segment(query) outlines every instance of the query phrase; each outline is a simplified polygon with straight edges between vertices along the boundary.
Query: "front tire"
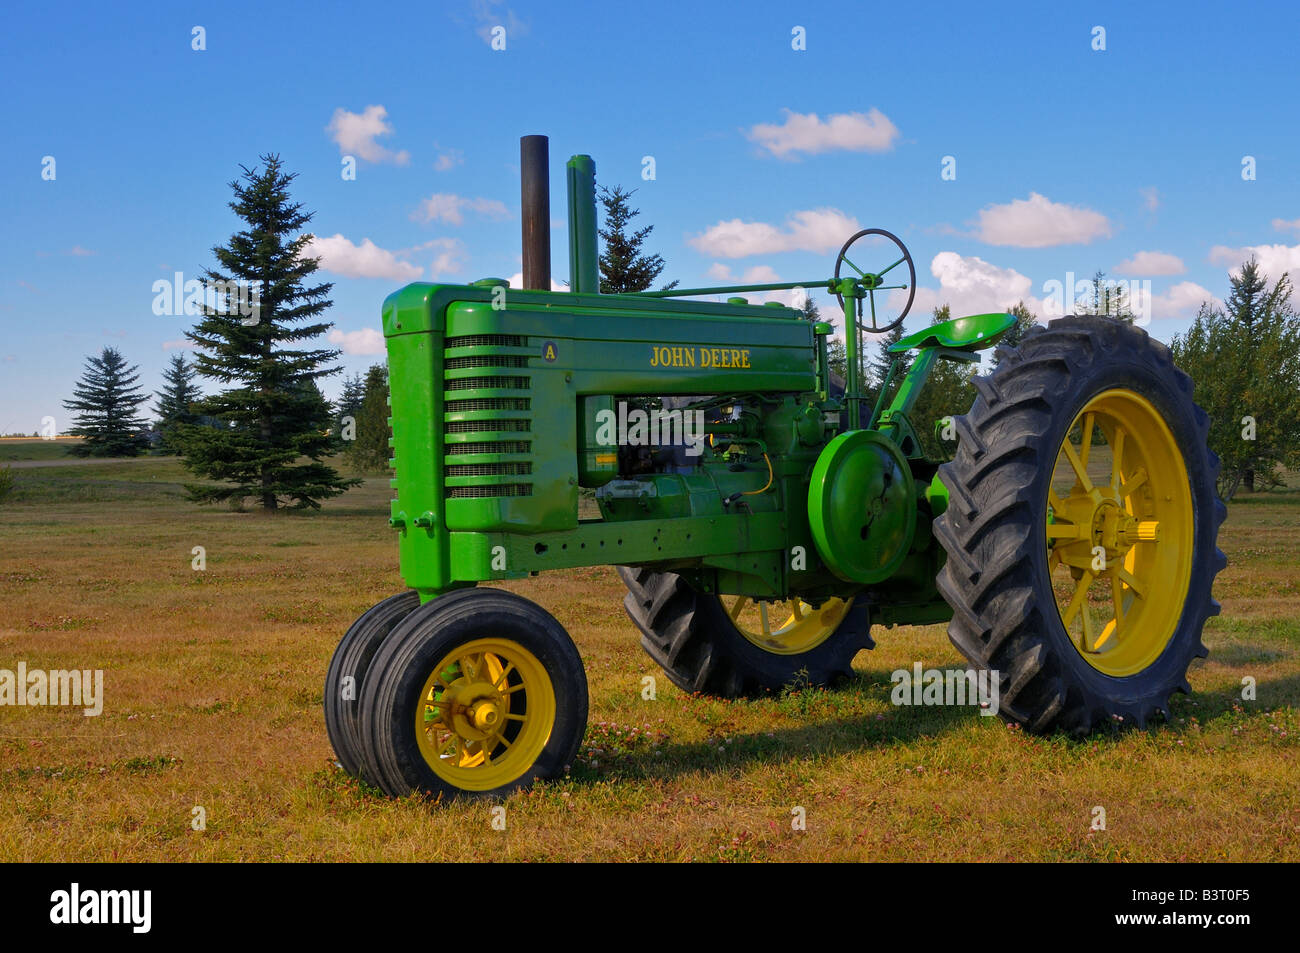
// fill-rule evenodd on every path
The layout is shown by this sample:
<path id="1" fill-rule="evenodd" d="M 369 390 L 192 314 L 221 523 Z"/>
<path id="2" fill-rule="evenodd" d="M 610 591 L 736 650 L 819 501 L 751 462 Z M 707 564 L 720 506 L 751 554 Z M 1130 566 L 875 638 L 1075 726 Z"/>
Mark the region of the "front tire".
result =
<path id="1" fill-rule="evenodd" d="M 366 673 L 375 654 L 392 629 L 420 604 L 417 592 L 407 591 L 381 601 L 358 618 L 343 636 L 332 657 L 327 671 L 323 699 L 324 714 L 328 737 L 341 767 L 347 773 L 373 783 L 373 779 L 364 775 L 359 730 L 358 708 Z"/>
<path id="2" fill-rule="evenodd" d="M 1174 691 L 1191 692 L 1185 675 L 1192 660 L 1209 654 L 1200 638 L 1206 619 L 1220 610 L 1211 593 L 1214 577 L 1227 563 L 1215 541 L 1226 510 L 1214 491 L 1219 459 L 1207 446 L 1209 419 L 1193 401 L 1191 379 L 1174 365 L 1168 349 L 1140 329 L 1114 319 L 1071 316 L 1030 332 L 1016 351 L 1000 350 L 1001 363 L 991 375 L 976 379 L 978 396 L 968 415 L 957 418 L 959 442 L 956 458 L 939 469 L 951 503 L 933 529 L 949 556 L 936 584 L 953 609 L 949 639 L 973 664 L 1001 674 L 1000 713 L 1037 734 L 1058 730 L 1084 735 L 1102 723 L 1142 726 L 1157 712 L 1168 718 L 1168 699 Z M 1094 448 L 1104 438 L 1106 452 Z"/>
<path id="3" fill-rule="evenodd" d="M 435 598 L 410 614 L 386 639 L 372 664 L 361 701 L 361 734 L 366 771 L 389 796 L 503 795 L 540 779 L 562 776 L 572 765 L 585 730 L 588 710 L 587 683 L 578 651 L 560 624 L 542 608 L 513 593 L 478 587 Z"/>

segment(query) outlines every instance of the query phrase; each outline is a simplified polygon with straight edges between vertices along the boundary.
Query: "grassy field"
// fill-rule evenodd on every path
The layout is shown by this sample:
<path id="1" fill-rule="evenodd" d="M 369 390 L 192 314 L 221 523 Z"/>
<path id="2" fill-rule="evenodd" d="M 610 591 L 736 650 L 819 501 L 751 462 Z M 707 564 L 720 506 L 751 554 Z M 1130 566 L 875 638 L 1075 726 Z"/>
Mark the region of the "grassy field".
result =
<path id="1" fill-rule="evenodd" d="M 1234 502 L 1220 540 L 1230 560 L 1215 589 L 1225 611 L 1206 630 L 1211 657 L 1191 670 L 1192 697 L 1175 697 L 1173 724 L 1076 741 L 1033 737 L 966 709 L 893 707 L 888 673 L 918 661 L 937 668 L 964 664 L 939 627 L 876 630 L 878 649 L 857 656 L 858 679 L 842 689 L 793 692 L 761 701 L 733 702 L 686 696 L 660 676 L 656 701 L 641 700 L 641 679 L 657 674 L 622 611 L 622 585 L 608 567 L 560 573 L 507 586 L 550 609 L 582 649 L 590 685 L 592 722 L 573 776 L 507 799 L 505 831 L 493 830 L 488 802 L 392 802 L 343 775 L 334 764 L 321 716 L 322 681 L 332 649 L 354 617 L 400 587 L 394 536 L 386 525 L 387 480 L 373 478 L 316 514 L 264 516 L 186 503 L 176 460 L 150 459 L 15 470 L 17 493 L 0 507 L 0 667 L 104 669 L 106 704 L 99 718 L 55 708 L 0 708 L 0 860 L 580 860 L 1300 860 L 1300 571 L 1300 492 L 1261 494 Z M 18 442 L 4 441 L 0 461 L 24 459 Z M 1257 680 L 1257 701 L 1239 698 L 1245 676 Z M 190 568 L 196 545 L 206 550 L 206 571 Z M 1090 830 L 1096 806 L 1106 809 L 1106 830 Z M 806 831 L 792 830 L 794 808 L 806 811 Z M 191 829 L 196 806 L 205 810 L 206 830 Z"/>

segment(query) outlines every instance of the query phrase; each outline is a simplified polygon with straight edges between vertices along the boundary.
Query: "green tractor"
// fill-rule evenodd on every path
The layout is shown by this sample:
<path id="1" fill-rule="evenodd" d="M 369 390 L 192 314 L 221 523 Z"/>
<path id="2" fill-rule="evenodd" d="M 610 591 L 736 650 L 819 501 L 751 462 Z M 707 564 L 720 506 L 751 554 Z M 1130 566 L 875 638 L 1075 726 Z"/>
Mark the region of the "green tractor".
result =
<path id="1" fill-rule="evenodd" d="M 984 314 L 933 324 L 890 348 L 915 355 L 904 377 L 869 403 L 858 370 L 864 333 L 886 332 L 904 321 L 915 291 L 915 265 L 899 238 L 872 228 L 848 238 L 829 278 L 784 283 L 608 295 L 598 293 L 593 162 L 584 155 L 569 160 L 570 291 L 550 292 L 544 138 L 524 140 L 525 290 L 492 278 L 463 286 L 412 284 L 388 297 L 382 308 L 390 375 L 395 498 L 390 509 L 407 590 L 372 607 L 347 630 L 330 663 L 324 694 L 326 725 L 341 766 L 394 795 L 502 794 L 567 771 L 584 735 L 589 701 L 582 662 L 570 637 L 547 610 L 492 583 L 558 569 L 613 564 L 627 586 L 625 606 L 646 651 L 681 690 L 737 698 L 841 679 L 877 626 L 943 623 L 963 656 L 996 679 L 1000 715 L 1032 732 L 1087 733 L 1104 723 L 1143 726 L 1182 690 L 1191 660 L 1207 655 L 1201 629 L 1218 608 L 1210 589 L 1225 560 L 1215 541 L 1225 511 L 1214 491 L 1218 460 L 1207 448 L 1208 420 L 1166 347 L 1132 325 L 1102 317 L 1067 317 L 1030 332 L 976 383 L 975 404 L 951 422 L 959 439 L 950 463 L 926 457 L 910 414 L 937 361 L 974 362 L 1013 325 L 1011 314 Z M 779 303 L 752 304 L 737 295 L 799 288 L 833 292 L 843 308 L 848 373 L 842 384 L 830 370 L 827 342 L 832 328 Z M 593 500 L 599 515 L 579 516 L 584 489 Z M 905 293 L 899 314 L 876 311 Z"/>

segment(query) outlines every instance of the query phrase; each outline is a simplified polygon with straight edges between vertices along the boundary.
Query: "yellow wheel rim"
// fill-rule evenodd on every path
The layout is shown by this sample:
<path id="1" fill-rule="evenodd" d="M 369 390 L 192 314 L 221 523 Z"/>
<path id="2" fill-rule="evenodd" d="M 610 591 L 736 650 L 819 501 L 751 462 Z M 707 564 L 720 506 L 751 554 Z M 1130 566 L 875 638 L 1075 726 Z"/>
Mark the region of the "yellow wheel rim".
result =
<path id="1" fill-rule="evenodd" d="M 1185 605 L 1191 572 L 1194 513 L 1185 461 L 1169 428 L 1155 407 L 1141 395 L 1124 388 L 1099 393 L 1079 412 L 1059 450 L 1048 497 L 1046 536 L 1049 569 L 1060 619 L 1079 653 L 1092 667 L 1115 678 L 1133 675 L 1153 664 L 1172 639 Z"/>
<path id="2" fill-rule="evenodd" d="M 829 599 L 817 608 L 798 599 L 771 603 L 754 600 L 746 596 L 719 596 L 723 608 L 737 629 L 747 640 L 767 652 L 784 655 L 802 654 L 822 643 L 837 630 L 850 608 L 852 600 Z M 773 625 L 774 619 L 786 619 L 778 626 Z"/>
<path id="3" fill-rule="evenodd" d="M 557 703 L 551 679 L 542 663 L 524 647 L 509 639 L 487 638 L 465 643 L 444 656 L 425 681 L 415 713 L 416 736 L 422 756 L 439 777 L 463 791 L 487 791 L 512 782 L 526 774 L 545 748 L 555 722 Z"/>

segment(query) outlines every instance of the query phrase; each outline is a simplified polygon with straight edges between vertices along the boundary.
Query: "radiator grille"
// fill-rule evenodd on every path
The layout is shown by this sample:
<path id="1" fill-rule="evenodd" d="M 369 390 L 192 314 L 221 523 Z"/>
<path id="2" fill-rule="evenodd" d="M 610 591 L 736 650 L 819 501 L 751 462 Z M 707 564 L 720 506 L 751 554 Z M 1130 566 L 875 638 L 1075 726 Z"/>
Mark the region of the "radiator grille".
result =
<path id="1" fill-rule="evenodd" d="M 515 335 L 481 334 L 479 335 L 466 335 L 449 337 L 444 340 L 444 348 L 449 349 L 463 347 L 524 347 L 528 344 L 526 337 Z"/>
<path id="2" fill-rule="evenodd" d="M 530 412 L 531 377 L 526 374 L 501 374 L 499 369 L 527 369 L 527 356 L 496 353 L 467 356 L 456 355 L 452 349 L 470 347 L 525 347 L 528 340 L 520 335 L 456 335 L 445 340 L 444 369 L 458 371 L 483 369 L 482 376 L 446 378 L 443 386 L 447 393 L 486 389 L 519 395 L 482 398 L 453 398 L 445 401 L 444 412 L 449 416 L 463 413 Z M 507 462 L 475 464 L 444 462 L 444 475 L 447 480 L 471 485 L 447 486 L 446 495 L 448 499 L 473 499 L 532 496 L 532 461 Z M 531 432 L 531 419 L 495 417 L 465 421 L 446 421 L 445 433 L 463 435 L 458 441 L 444 440 L 445 454 L 450 458 L 473 454 L 527 454 L 531 452 L 532 440 L 500 440 L 489 435 L 495 432 Z"/>

